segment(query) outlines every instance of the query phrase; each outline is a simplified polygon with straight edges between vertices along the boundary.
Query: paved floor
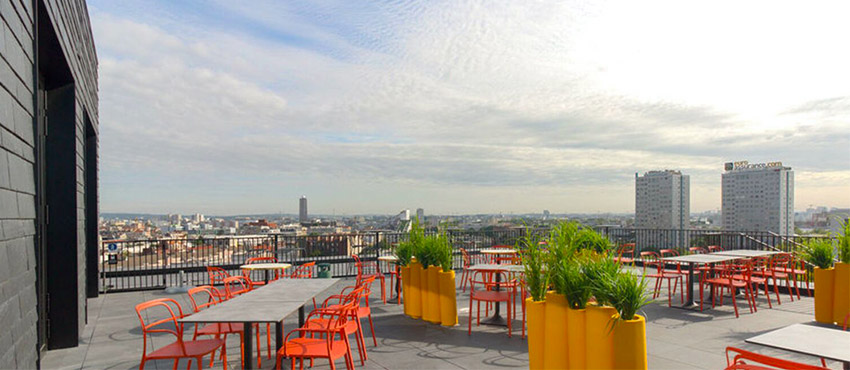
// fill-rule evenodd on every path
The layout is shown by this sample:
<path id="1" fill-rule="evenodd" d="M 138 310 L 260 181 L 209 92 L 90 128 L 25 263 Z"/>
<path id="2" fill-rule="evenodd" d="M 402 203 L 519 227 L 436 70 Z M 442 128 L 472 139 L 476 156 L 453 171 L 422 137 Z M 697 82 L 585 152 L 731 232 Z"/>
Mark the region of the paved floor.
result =
<path id="1" fill-rule="evenodd" d="M 682 369 L 691 368 L 718 369 L 726 366 L 724 348 L 730 345 L 813 364 L 819 359 L 795 355 L 744 343 L 745 338 L 796 323 L 812 321 L 813 315 L 813 300 L 809 298 L 791 302 L 787 294 L 781 296 L 782 304 L 770 310 L 762 294 L 759 299 L 757 313 L 753 314 L 740 302 L 741 317 L 736 319 L 730 305 L 703 312 L 671 308 L 666 306 L 666 294 L 661 300 L 646 307 L 649 367 L 653 369 Z M 507 337 L 505 328 L 484 326 L 474 327 L 471 337 L 467 335 L 468 295 L 458 291 L 460 325 L 452 328 L 441 327 L 404 317 L 401 305 L 382 305 L 378 299 L 372 300 L 378 346 L 367 345 L 369 358 L 363 367 L 355 358 L 355 367 L 367 369 L 475 369 L 528 368 L 527 343 L 520 337 L 519 321 L 515 321 L 516 331 L 512 338 Z M 165 296 L 173 297 L 187 307 L 191 307 L 183 295 L 169 295 L 159 291 L 106 294 L 89 301 L 89 321 L 79 347 L 46 352 L 42 364 L 47 369 L 62 368 L 137 369 L 142 348 L 142 339 L 138 320 L 133 309 L 134 305 L 149 299 Z M 229 365 L 234 368 L 239 365 L 238 339 L 234 336 L 228 339 Z M 149 362 L 147 368 L 172 368 L 170 362 Z M 291 317 L 285 323 L 285 330 L 295 329 L 297 317 Z M 162 343 L 173 339 L 155 337 L 152 342 L 154 347 Z M 274 361 L 263 358 L 263 368 L 272 368 Z M 328 368 L 327 362 L 317 360 L 315 368 Z M 340 289 L 351 281 L 339 283 Z M 220 368 L 221 363 L 217 361 L 213 368 Z M 839 368 L 837 363 L 829 363 L 834 368 Z M 339 360 L 337 366 L 345 366 Z"/>

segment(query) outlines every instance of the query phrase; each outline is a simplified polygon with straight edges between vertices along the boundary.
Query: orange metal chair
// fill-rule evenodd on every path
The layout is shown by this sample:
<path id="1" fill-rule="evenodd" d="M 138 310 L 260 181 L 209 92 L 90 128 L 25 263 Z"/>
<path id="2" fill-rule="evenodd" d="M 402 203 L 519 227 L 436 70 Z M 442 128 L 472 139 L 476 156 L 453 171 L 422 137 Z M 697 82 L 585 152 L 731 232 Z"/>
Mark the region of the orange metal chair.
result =
<path id="1" fill-rule="evenodd" d="M 655 284 L 653 292 L 653 299 L 657 298 L 660 294 L 663 280 L 667 280 L 668 290 L 668 306 L 672 306 L 672 296 L 675 292 L 675 288 L 682 278 L 682 274 L 671 273 L 667 273 L 664 267 L 664 263 L 660 261 L 659 256 L 657 253 L 650 251 L 644 251 L 639 254 L 643 263 L 643 276 L 646 278 L 655 278 Z M 684 302 L 684 296 L 682 291 L 680 291 L 681 300 Z"/>
<path id="2" fill-rule="evenodd" d="M 354 259 L 357 270 L 357 277 L 358 285 L 361 280 L 371 277 L 380 280 L 381 290 L 381 298 L 384 304 L 387 304 L 386 298 L 386 294 L 385 277 L 382 273 L 378 272 L 377 264 L 373 262 L 367 263 L 362 262 L 358 255 L 351 255 Z"/>
<path id="3" fill-rule="evenodd" d="M 780 297 L 778 291 L 777 275 L 784 275 L 781 273 L 777 273 L 774 268 L 773 263 L 773 259 L 769 257 L 752 257 L 752 272 L 751 280 L 753 284 L 756 284 L 753 289 L 756 297 L 758 297 L 758 285 L 763 283 L 765 296 L 767 297 L 769 308 L 772 308 L 769 290 L 769 283 L 772 278 L 773 282 L 773 290 L 777 300 L 777 304 L 781 304 Z"/>
<path id="4" fill-rule="evenodd" d="M 506 302 L 507 308 L 505 311 L 507 316 L 508 337 L 512 337 L 512 311 L 514 292 L 517 286 L 516 282 L 508 280 L 508 275 L 504 272 L 492 272 L 476 271 L 470 279 L 470 297 L 469 312 L 468 335 L 471 335 L 472 319 L 472 309 L 473 303 L 477 301 L 477 312 L 476 325 L 480 325 L 480 306 L 481 302 L 499 304 L 499 302 Z M 489 280 L 490 276 L 497 274 L 501 275 L 499 282 Z M 484 289 L 476 290 L 476 284 Z M 494 290 L 497 286 L 500 290 L 498 291 Z M 484 280 L 476 280 L 476 278 L 482 279 Z"/>
<path id="5" fill-rule="evenodd" d="M 736 297 L 736 289 L 744 289 L 751 314 L 755 312 L 754 296 L 751 290 L 752 284 L 748 282 L 748 278 L 751 274 L 751 270 L 748 266 L 734 265 L 727 265 L 717 269 L 718 277 L 706 279 L 700 282 L 700 309 L 702 312 L 703 306 L 703 283 L 709 284 L 712 290 L 712 308 L 715 307 L 718 296 L 720 296 L 721 304 L 723 299 L 723 289 L 728 288 L 733 302 L 736 318 L 740 317 L 739 316 Z M 736 275 L 743 278 L 736 279 Z M 717 287 L 721 288 L 719 293 Z"/>
<path id="6" fill-rule="evenodd" d="M 232 276 L 223 268 L 217 267 L 208 266 L 206 267 L 209 278 L 209 285 L 211 286 L 220 285 L 224 285 L 224 279 Z M 216 297 L 220 300 L 225 299 L 224 295 Z M 218 294 L 224 294 L 220 290 L 216 290 L 215 293 Z"/>
<path id="7" fill-rule="evenodd" d="M 823 367 L 790 361 L 756 353 L 730 346 L 726 348 L 727 365 L 726 370 L 763 369 L 812 370 L 818 370 L 827 369 L 825 366 Z M 730 358 L 730 353 L 735 355 Z"/>
<path id="8" fill-rule="evenodd" d="M 292 279 L 296 279 L 313 278 L 313 273 L 316 262 L 314 261 L 310 261 L 298 266 L 294 270 L 288 277 Z M 313 299 L 314 310 L 318 307 L 316 303 L 315 296 Z"/>
<path id="9" fill-rule="evenodd" d="M 460 279 L 461 279 L 461 286 L 463 293 L 465 290 L 470 271 L 469 269 L 472 265 L 472 260 L 465 248 L 459 248 L 461 252 L 462 256 L 462 271 Z"/>
<path id="10" fill-rule="evenodd" d="M 798 279 L 801 277 L 805 280 L 807 293 L 811 297 L 811 291 L 809 283 L 809 276 L 808 272 L 805 268 L 803 261 L 796 255 L 789 253 L 781 253 L 773 256 L 774 260 L 774 269 L 775 271 L 786 275 L 786 287 L 792 302 L 794 299 L 794 293 L 796 293 L 798 301 L 800 299 L 800 295 L 798 283 Z M 794 292 L 792 292 L 792 280 L 793 282 Z"/>
<path id="11" fill-rule="evenodd" d="M 707 248 L 709 252 L 710 253 L 719 252 L 725 250 L 722 248 L 723 247 L 711 245 L 713 246 L 708 246 Z"/>
<path id="12" fill-rule="evenodd" d="M 366 287 L 362 286 L 356 288 L 346 295 L 335 295 L 327 298 L 322 307 L 315 310 L 308 316 L 305 327 L 311 329 L 327 329 L 332 322 L 328 316 L 334 312 L 337 308 L 353 302 L 355 305 L 355 309 L 351 311 L 351 315 L 344 328 L 346 337 L 355 334 L 355 339 L 358 346 L 358 351 L 362 366 L 365 365 L 365 361 L 368 357 L 365 346 L 365 341 L 362 326 L 357 315 L 359 308 L 361 299 L 365 293 Z M 335 299 L 341 300 L 335 305 L 329 304 Z M 311 319 L 314 315 L 318 315 L 318 318 Z"/>
<path id="13" fill-rule="evenodd" d="M 320 329 L 300 328 L 289 332 L 285 338 L 285 342 L 277 354 L 277 364 L 276 369 L 280 370 L 281 360 L 285 356 L 291 359 L 291 368 L 295 370 L 295 360 L 299 359 L 299 369 L 303 370 L 303 359 L 328 358 L 331 370 L 336 370 L 334 360 L 344 356 L 347 369 L 354 369 L 348 337 L 345 332 L 345 327 L 355 308 L 355 302 L 350 303 L 330 309 L 325 313 L 329 324 L 324 328 Z M 293 334 L 298 334 L 300 337 L 289 339 Z M 315 334 L 319 334 L 319 338 L 315 338 Z M 338 335 L 340 339 L 336 339 Z"/>
<path id="14" fill-rule="evenodd" d="M 687 284 L 691 283 L 688 279 L 688 273 L 682 270 L 682 264 L 677 262 L 672 264 L 676 265 L 675 266 L 675 270 L 667 270 L 666 267 L 669 262 L 661 262 L 665 269 L 664 272 L 667 274 L 675 274 L 681 276 L 680 282 L 680 286 L 683 292 Z M 679 255 L 678 251 L 674 249 L 661 249 L 659 252 L 659 258 L 680 256 Z M 678 288 L 674 287 L 673 292 L 674 294 Z"/>
<path id="15" fill-rule="evenodd" d="M 617 255 L 614 259 L 616 262 L 622 265 L 629 264 L 633 265 L 635 260 L 634 257 L 635 247 L 635 243 L 627 243 L 620 246 L 617 251 Z"/>
<path id="16" fill-rule="evenodd" d="M 224 280 L 226 299 L 231 299 L 236 296 L 246 293 L 254 289 L 248 277 L 242 276 L 232 276 Z"/>
<path id="17" fill-rule="evenodd" d="M 161 298 L 141 303 L 135 306 L 136 313 L 140 321 L 143 334 L 143 350 L 139 369 L 143 370 L 145 364 L 148 360 L 165 359 L 174 359 L 173 367 L 176 369 L 179 359 L 184 358 L 190 359 L 187 367 L 191 368 L 191 360 L 197 360 L 197 369 L 202 369 L 202 358 L 208 354 L 214 357 L 214 352 L 221 347 L 223 360 L 222 365 L 224 369 L 228 368 L 227 363 L 225 341 L 217 338 L 213 339 L 196 340 L 188 341 L 183 340 L 184 328 L 182 324 L 177 321 L 184 316 L 181 306 L 174 300 L 167 298 Z M 176 341 L 170 344 L 162 346 L 150 353 L 147 353 L 148 335 L 162 333 L 172 334 L 176 337 Z M 147 311 L 159 308 L 167 313 L 167 317 L 151 322 L 146 322 Z M 156 317 L 161 316 L 162 312 L 150 316 Z M 178 313 L 176 316 L 172 307 L 176 307 Z"/>
<path id="18" fill-rule="evenodd" d="M 276 263 L 278 262 L 277 258 L 273 257 L 253 257 L 246 260 L 245 264 L 251 265 L 249 264 L 272 263 Z M 264 280 L 255 280 L 251 278 L 251 270 L 243 270 L 243 276 L 249 279 L 253 286 L 259 286 L 267 284 Z M 280 276 L 280 271 L 275 270 L 274 275 L 270 280 L 277 280 Z"/>
<path id="19" fill-rule="evenodd" d="M 219 292 L 215 287 L 209 286 L 199 286 L 189 290 L 188 294 L 195 313 L 221 302 L 218 296 L 225 296 L 225 294 Z M 242 323 L 214 323 L 201 326 L 196 324 L 193 339 L 194 341 L 199 336 L 213 335 L 217 338 L 222 335 L 225 342 L 228 334 L 239 334 L 241 346 L 244 329 Z M 260 357 L 261 357 L 260 334 L 258 329 L 256 332 L 257 344 L 258 366 L 261 366 Z M 269 341 L 267 350 L 271 353 L 270 340 Z M 242 357 L 244 360 L 244 348 L 241 348 Z M 214 361 L 211 357 L 210 367 Z M 260 327 L 254 323 L 255 328 Z"/>

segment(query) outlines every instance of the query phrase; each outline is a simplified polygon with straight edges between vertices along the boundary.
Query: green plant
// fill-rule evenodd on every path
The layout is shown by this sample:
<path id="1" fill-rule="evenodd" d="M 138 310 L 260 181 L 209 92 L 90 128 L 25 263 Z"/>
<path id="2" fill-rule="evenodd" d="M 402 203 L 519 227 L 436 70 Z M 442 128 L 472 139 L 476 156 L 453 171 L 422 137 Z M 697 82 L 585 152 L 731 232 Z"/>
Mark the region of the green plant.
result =
<path id="1" fill-rule="evenodd" d="M 424 230 L 419 223 L 418 218 L 414 218 L 411 224 L 411 228 L 408 234 L 408 239 L 400 243 L 395 252 L 395 254 L 398 259 L 399 264 L 403 266 L 407 266 L 413 257 L 418 255 L 423 245 L 425 237 Z"/>
<path id="2" fill-rule="evenodd" d="M 609 285 L 620 271 L 620 266 L 617 262 L 613 260 L 608 253 L 603 255 L 598 255 L 593 258 L 588 258 L 582 265 L 582 270 L 586 278 L 591 291 L 591 294 L 596 300 L 599 305 L 611 305 L 611 302 L 607 300 L 610 296 L 605 292 L 609 289 Z"/>
<path id="3" fill-rule="evenodd" d="M 807 240 L 802 248 L 803 258 L 808 262 L 816 267 L 823 269 L 829 268 L 833 266 L 834 249 L 831 240 L 826 239 L 814 239 Z"/>
<path id="4" fill-rule="evenodd" d="M 580 309 L 585 309 L 592 293 L 590 282 L 587 276 L 582 270 L 580 263 L 576 260 L 569 261 L 565 259 L 562 263 L 561 283 L 563 292 L 571 308 Z"/>
<path id="5" fill-rule="evenodd" d="M 850 264 L 850 220 L 845 220 L 842 224 L 841 228 L 842 232 L 838 237 L 838 248 L 839 260 L 844 263 Z"/>
<path id="6" fill-rule="evenodd" d="M 431 237 L 435 239 L 432 245 L 435 249 L 434 253 L 435 259 L 435 264 L 441 266 L 444 272 L 452 271 L 453 259 L 453 249 L 451 243 L 445 233 L 440 232 L 438 235 Z"/>
<path id="7" fill-rule="evenodd" d="M 652 302 L 645 291 L 648 283 L 644 277 L 638 277 L 629 272 L 621 272 L 612 277 L 606 277 L 607 282 L 602 283 L 596 282 L 603 288 L 596 293 L 603 295 L 601 299 L 611 304 L 617 311 L 619 320 L 633 320 L 637 312 L 643 307 Z"/>
<path id="8" fill-rule="evenodd" d="M 542 239 L 538 233 L 532 233 L 519 239 L 517 248 L 523 251 L 522 256 L 522 261 L 524 266 L 526 283 L 528 291 L 531 296 L 533 301 L 543 301 L 549 284 L 549 272 L 544 269 L 545 256 L 539 245 Z"/>
<path id="9" fill-rule="evenodd" d="M 575 249 L 580 250 L 591 250 L 600 253 L 608 253 L 613 247 L 613 246 L 609 239 L 605 236 L 588 227 L 586 227 L 579 230 L 576 235 L 576 241 Z"/>

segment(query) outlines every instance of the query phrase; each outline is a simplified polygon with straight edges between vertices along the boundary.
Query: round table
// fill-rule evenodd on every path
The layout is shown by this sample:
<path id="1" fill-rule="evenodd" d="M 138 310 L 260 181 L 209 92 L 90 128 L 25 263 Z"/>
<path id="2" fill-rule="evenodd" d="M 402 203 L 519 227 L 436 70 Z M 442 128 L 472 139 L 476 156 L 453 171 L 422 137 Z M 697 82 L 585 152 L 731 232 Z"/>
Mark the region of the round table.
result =
<path id="1" fill-rule="evenodd" d="M 258 263 L 256 264 L 248 264 L 240 266 L 240 269 L 250 271 L 263 270 L 264 272 L 265 283 L 269 283 L 269 271 L 276 270 L 284 270 L 291 267 L 292 265 L 288 263 Z"/>

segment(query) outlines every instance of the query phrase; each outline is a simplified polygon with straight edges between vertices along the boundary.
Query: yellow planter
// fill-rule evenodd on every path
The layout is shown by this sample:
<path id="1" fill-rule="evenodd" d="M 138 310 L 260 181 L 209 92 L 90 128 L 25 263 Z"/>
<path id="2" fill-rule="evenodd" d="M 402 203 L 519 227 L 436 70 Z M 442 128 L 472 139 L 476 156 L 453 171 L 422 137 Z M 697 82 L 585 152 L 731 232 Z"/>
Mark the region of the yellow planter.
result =
<path id="1" fill-rule="evenodd" d="M 546 317 L 546 302 L 542 301 L 536 302 L 530 297 L 526 299 L 526 306 L 528 337 L 527 336 L 529 359 L 529 364 L 530 370 L 537 370 L 544 369 L 544 358 L 545 328 L 547 324 Z"/>
<path id="2" fill-rule="evenodd" d="M 420 270 L 420 289 L 421 313 L 422 311 L 421 317 L 423 320 L 427 320 L 432 317 L 432 307 L 429 301 L 429 282 L 427 273 L 428 269 L 423 266 Z"/>
<path id="3" fill-rule="evenodd" d="M 442 268 L 438 266 L 430 266 L 427 270 L 428 287 L 426 291 L 426 303 L 430 308 L 426 311 L 427 315 L 423 315 L 423 319 L 431 323 L 439 324 L 441 323 L 440 304 L 440 289 L 439 274 L 442 270 Z"/>
<path id="4" fill-rule="evenodd" d="M 835 264 L 834 300 L 833 305 L 833 320 L 839 325 L 843 325 L 845 318 L 850 312 L 850 264 L 839 262 Z"/>
<path id="5" fill-rule="evenodd" d="M 409 284 L 410 280 L 410 266 L 401 266 L 400 269 L 402 290 L 402 294 L 404 298 L 402 299 L 403 305 L 403 310 L 404 314 L 410 316 L 410 305 L 408 297 L 410 290 Z"/>
<path id="6" fill-rule="evenodd" d="M 821 269 L 815 266 L 814 270 L 815 296 L 815 318 L 819 323 L 832 324 L 834 320 L 833 313 L 833 307 L 835 272 L 835 268 Z"/>
<path id="7" fill-rule="evenodd" d="M 588 305 L 586 316 L 586 329 L 585 333 L 586 351 L 586 368 L 591 369 L 612 369 L 614 352 L 612 330 L 612 318 L 618 313 L 613 307 L 607 306 Z"/>
<path id="8" fill-rule="evenodd" d="M 569 365 L 569 369 L 586 369 L 586 350 L 587 346 L 586 339 L 586 309 L 573 309 L 571 308 L 567 310 L 568 321 L 567 330 L 567 345 Z"/>
<path id="9" fill-rule="evenodd" d="M 647 369 L 646 334 L 646 327 L 645 318 L 639 315 L 635 315 L 635 319 L 626 321 L 617 321 L 614 326 L 613 336 L 614 350 L 614 369 Z"/>
<path id="10" fill-rule="evenodd" d="M 569 354 L 567 348 L 570 344 L 567 339 L 568 331 L 568 315 L 569 307 L 566 298 L 562 295 L 558 294 L 552 291 L 546 293 L 544 340 L 544 348 L 543 369 L 567 369 L 569 366 L 568 358 Z"/>
<path id="11" fill-rule="evenodd" d="M 456 295 L 455 271 L 449 270 L 451 271 L 443 271 L 439 273 L 439 293 L 441 324 L 444 326 L 454 326 L 458 323 Z"/>
<path id="12" fill-rule="evenodd" d="M 422 309 L 421 292 L 422 278 L 421 280 L 422 265 L 417 262 L 411 262 L 410 267 L 410 277 L 408 285 L 410 291 L 405 291 L 404 298 L 405 302 L 409 302 L 410 311 L 409 311 L 408 315 L 414 318 L 418 318 L 422 317 Z"/>

